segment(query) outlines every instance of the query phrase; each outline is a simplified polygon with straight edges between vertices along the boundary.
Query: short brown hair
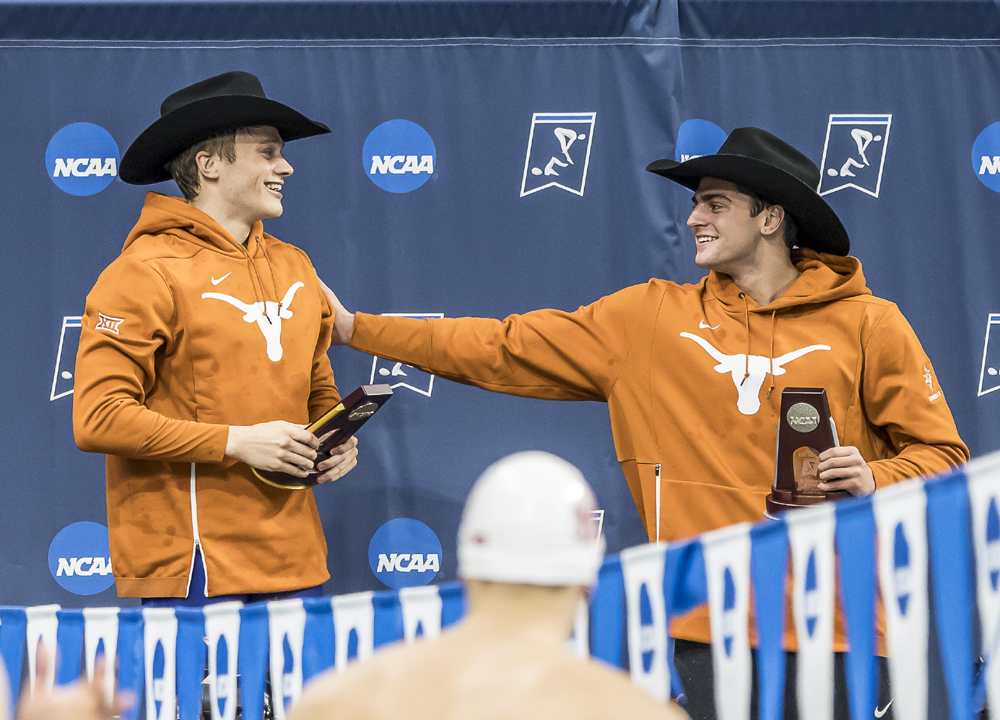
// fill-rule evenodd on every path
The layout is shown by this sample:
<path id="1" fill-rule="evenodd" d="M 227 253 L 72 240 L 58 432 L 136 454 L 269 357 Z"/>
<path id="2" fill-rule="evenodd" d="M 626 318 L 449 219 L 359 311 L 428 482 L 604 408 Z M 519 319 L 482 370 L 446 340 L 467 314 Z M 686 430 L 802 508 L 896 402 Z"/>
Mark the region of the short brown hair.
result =
<path id="1" fill-rule="evenodd" d="M 767 208 L 782 204 L 773 202 L 761 196 L 753 190 L 739 184 L 735 184 L 738 191 L 749 197 L 750 204 L 749 213 L 751 217 L 755 217 Z M 784 228 L 783 238 L 786 247 L 790 250 L 797 244 L 797 226 L 794 220 L 789 213 L 785 210 L 783 222 Z"/>
<path id="2" fill-rule="evenodd" d="M 200 175 L 195 157 L 201 152 L 206 152 L 213 156 L 218 156 L 231 164 L 236 161 L 235 142 L 238 130 L 234 130 L 229 132 L 217 135 L 198 142 L 188 148 L 168 163 L 168 170 L 184 196 L 189 202 L 195 199 L 200 191 Z"/>

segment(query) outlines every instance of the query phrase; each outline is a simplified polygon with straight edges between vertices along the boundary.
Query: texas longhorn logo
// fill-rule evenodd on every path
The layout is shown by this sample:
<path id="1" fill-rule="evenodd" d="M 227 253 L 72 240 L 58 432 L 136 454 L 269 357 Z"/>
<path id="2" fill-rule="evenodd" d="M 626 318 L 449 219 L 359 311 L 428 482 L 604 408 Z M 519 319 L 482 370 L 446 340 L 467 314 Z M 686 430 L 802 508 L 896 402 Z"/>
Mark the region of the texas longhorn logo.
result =
<path id="1" fill-rule="evenodd" d="M 701 337 L 682 331 L 679 336 L 693 340 L 719 363 L 713 369 L 720 374 L 730 374 L 738 392 L 737 408 L 743 415 L 755 415 L 760 407 L 759 394 L 767 373 L 777 376 L 785 373 L 784 365 L 809 353 L 820 350 L 831 350 L 830 346 L 817 344 L 798 349 L 776 358 L 743 354 L 725 355 Z"/>
<path id="2" fill-rule="evenodd" d="M 305 285 L 301 282 L 295 282 L 286 292 L 285 296 L 280 302 L 268 301 L 258 301 L 251 304 L 221 293 L 207 292 L 200 295 L 204 299 L 216 299 L 221 300 L 244 312 L 243 320 L 248 323 L 256 323 L 265 338 L 268 358 L 273 362 L 281 361 L 283 351 L 280 340 L 282 319 L 289 319 L 294 315 L 288 308 L 297 290 Z"/>

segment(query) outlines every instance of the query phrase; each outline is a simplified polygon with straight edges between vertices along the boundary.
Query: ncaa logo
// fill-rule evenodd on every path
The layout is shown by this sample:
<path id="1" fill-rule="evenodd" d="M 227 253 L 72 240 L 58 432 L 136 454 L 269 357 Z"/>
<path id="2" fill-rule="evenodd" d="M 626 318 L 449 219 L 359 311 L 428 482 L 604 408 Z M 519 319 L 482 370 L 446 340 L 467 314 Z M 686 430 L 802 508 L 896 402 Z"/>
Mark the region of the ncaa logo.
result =
<path id="1" fill-rule="evenodd" d="M 62 529 L 51 542 L 48 555 L 49 568 L 54 579 L 65 589 L 77 595 L 94 595 L 111 587 L 114 583 L 109 549 L 108 528 L 97 523 L 84 521 L 72 524 Z"/>
<path id="2" fill-rule="evenodd" d="M 821 179 L 818 191 L 820 195 L 827 195 L 845 189 L 852 188 L 876 198 L 879 196 L 892 115 L 888 114 L 830 114 L 821 165 Z"/>
<path id="3" fill-rule="evenodd" d="M 374 534 L 370 542 L 368 554 L 371 570 L 382 583 L 393 589 L 425 585 L 435 578 L 440 570 L 442 550 L 438 536 L 425 524 L 412 518 L 396 518 L 385 523 Z"/>
<path id="4" fill-rule="evenodd" d="M 971 158 L 973 169 L 980 181 L 987 187 L 996 192 L 1000 192 L 1000 122 L 996 122 L 985 128 L 978 136 L 973 145 Z"/>
<path id="5" fill-rule="evenodd" d="M 533 113 L 530 129 L 520 197 L 532 194 L 551 187 L 559 188 L 580 196 L 584 196 L 596 116 L 596 112 L 580 113 Z"/>
<path id="6" fill-rule="evenodd" d="M 362 160 L 365 171 L 372 182 L 383 190 L 394 193 L 408 193 L 420 187 L 431 177 L 435 177 L 436 149 L 432 138 L 422 127 L 408 120 L 394 119 L 381 124 L 369 134 L 363 146 Z"/>
<path id="7" fill-rule="evenodd" d="M 120 158 L 118 147 L 112 136 L 100 126 L 85 122 L 69 124 L 56 132 L 47 146 L 45 160 L 48 175 L 57 186 L 66 193 L 77 196 L 88 196 L 101 192 L 115 179 Z"/>
<path id="8" fill-rule="evenodd" d="M 675 161 L 684 162 L 691 159 L 715 154 L 727 138 L 727 134 L 717 125 L 709 121 L 697 119 L 690 119 L 683 122 L 678 131 L 678 136 L 675 151 Z"/>

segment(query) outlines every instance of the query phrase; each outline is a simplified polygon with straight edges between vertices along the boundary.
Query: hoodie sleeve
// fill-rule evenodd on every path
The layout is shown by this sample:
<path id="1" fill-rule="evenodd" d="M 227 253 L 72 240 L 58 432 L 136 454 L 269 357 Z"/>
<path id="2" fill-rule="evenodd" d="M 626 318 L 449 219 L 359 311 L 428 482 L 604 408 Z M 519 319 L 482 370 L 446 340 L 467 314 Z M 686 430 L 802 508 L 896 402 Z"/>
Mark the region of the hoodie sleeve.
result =
<path id="1" fill-rule="evenodd" d="M 103 272 L 87 299 L 76 365 L 73 413 L 74 434 L 78 446 L 84 451 L 104 453 L 134 459 L 151 459 L 185 462 L 223 462 L 228 435 L 228 426 L 173 419 L 148 409 L 144 400 L 155 384 L 155 356 L 169 351 L 174 341 L 175 303 L 169 287 L 161 275 L 145 263 L 128 257 L 120 257 Z"/>
<path id="2" fill-rule="evenodd" d="M 888 304 L 871 318 L 872 329 L 865 343 L 863 402 L 866 415 L 875 433 L 888 447 L 889 457 L 869 461 L 878 488 L 910 478 L 942 472 L 969 460 L 969 451 L 959 435 L 953 418 L 930 362 L 914 332 L 895 304 Z"/>
<path id="3" fill-rule="evenodd" d="M 606 401 L 628 353 L 631 332 L 647 286 L 640 285 L 628 288 L 571 312 L 548 309 L 510 316 L 503 320 L 477 318 L 417 319 L 356 314 L 351 347 L 390 360 L 406 363 L 447 379 L 507 394 L 554 400 L 583 400 Z"/>

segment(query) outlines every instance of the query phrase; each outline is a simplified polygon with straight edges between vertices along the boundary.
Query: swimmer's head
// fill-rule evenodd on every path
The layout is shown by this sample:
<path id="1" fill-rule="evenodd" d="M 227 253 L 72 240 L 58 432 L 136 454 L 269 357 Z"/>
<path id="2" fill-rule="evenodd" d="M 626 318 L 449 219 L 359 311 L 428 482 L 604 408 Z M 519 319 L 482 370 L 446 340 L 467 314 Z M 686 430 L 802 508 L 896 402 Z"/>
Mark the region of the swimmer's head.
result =
<path id="1" fill-rule="evenodd" d="M 604 553 L 604 540 L 599 534 L 594 512 L 597 508 L 593 492 L 578 469 L 560 458 L 545 452 L 522 452 L 507 457 L 490 466 L 476 482 L 466 503 L 458 536 L 459 575 L 465 579 L 552 586 L 576 585 L 589 586 L 595 583 Z"/>

